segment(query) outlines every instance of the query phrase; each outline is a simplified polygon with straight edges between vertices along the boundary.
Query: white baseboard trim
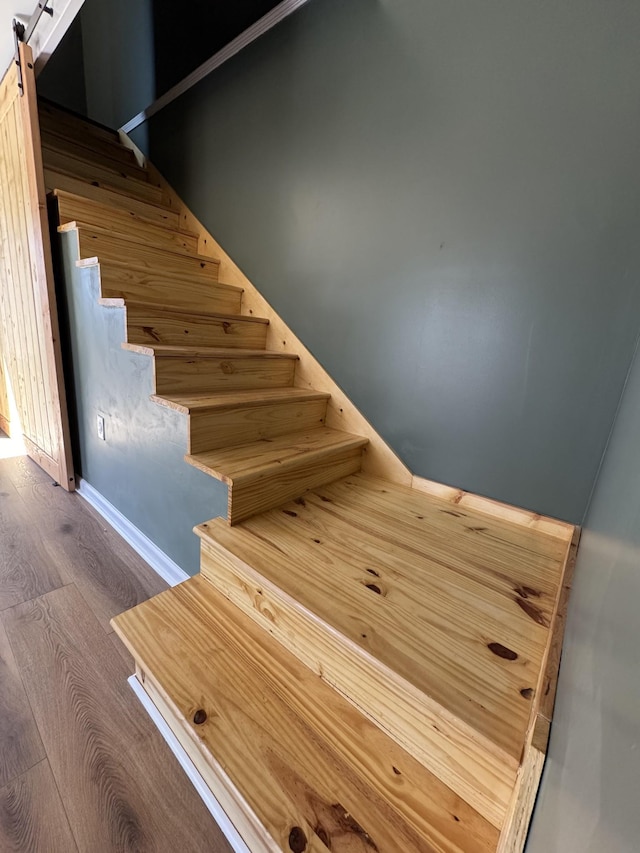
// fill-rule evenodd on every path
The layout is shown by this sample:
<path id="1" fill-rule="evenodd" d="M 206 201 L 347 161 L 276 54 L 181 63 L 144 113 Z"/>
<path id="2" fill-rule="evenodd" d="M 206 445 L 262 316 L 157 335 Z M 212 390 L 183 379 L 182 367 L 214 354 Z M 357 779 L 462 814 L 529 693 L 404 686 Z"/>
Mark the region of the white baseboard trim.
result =
<path id="1" fill-rule="evenodd" d="M 158 729 L 163 738 L 178 761 L 217 824 L 227 839 L 234 853 L 251 853 L 228 816 L 214 796 L 201 775 L 136 677 L 132 675 L 128 680 L 130 686 Z"/>
<path id="2" fill-rule="evenodd" d="M 157 574 L 171 586 L 175 586 L 191 577 L 183 570 L 143 533 L 136 527 L 115 507 L 84 479 L 79 478 L 76 491 L 84 499 L 101 515 L 154 570 Z"/>

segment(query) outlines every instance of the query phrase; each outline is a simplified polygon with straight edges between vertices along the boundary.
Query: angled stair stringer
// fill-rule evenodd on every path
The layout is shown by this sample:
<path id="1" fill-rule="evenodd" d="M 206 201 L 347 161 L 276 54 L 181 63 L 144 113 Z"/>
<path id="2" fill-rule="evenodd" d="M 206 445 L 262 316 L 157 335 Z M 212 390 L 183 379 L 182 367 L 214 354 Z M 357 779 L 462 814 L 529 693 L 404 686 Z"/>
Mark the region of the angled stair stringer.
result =
<path id="1" fill-rule="evenodd" d="M 116 618 L 112 624 L 135 657 L 137 678 L 252 851 L 333 853 L 521 853 L 546 752 L 577 533 L 573 526 L 414 477 L 127 137 L 45 106 L 45 177 L 59 212 L 60 230 L 75 233 L 80 267 L 98 267 L 102 307 L 124 312 L 124 348 L 154 359 L 153 401 L 188 418 L 187 462 L 229 484 L 229 523 L 217 518 L 200 526 L 201 574 Z"/>

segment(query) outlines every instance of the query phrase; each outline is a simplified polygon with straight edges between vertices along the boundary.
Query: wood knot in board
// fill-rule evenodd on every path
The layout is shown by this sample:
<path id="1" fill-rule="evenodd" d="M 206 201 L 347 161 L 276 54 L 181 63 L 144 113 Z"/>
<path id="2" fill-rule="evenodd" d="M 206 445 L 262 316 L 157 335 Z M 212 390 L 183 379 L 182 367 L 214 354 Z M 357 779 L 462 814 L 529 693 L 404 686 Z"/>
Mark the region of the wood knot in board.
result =
<path id="1" fill-rule="evenodd" d="M 293 826 L 290 832 L 288 841 L 290 850 L 294 853 L 304 853 L 307 847 L 307 839 L 305 834 L 301 827 Z"/>
<path id="2" fill-rule="evenodd" d="M 366 588 L 379 595 L 383 595 L 383 593 L 381 589 L 377 584 L 371 583 L 367 583 L 365 584 Z"/>
<path id="3" fill-rule="evenodd" d="M 522 598 L 526 599 L 532 597 L 541 598 L 541 592 L 526 586 L 522 585 L 514 588 L 514 592 Z"/>
<path id="4" fill-rule="evenodd" d="M 193 720 L 194 724 L 198 725 L 202 725 L 207 719 L 207 715 L 204 709 L 198 709 L 193 716 Z"/>
<path id="5" fill-rule="evenodd" d="M 303 497 L 299 497 L 294 500 L 294 503 L 300 506 L 305 507 L 306 507 L 306 502 Z"/>
<path id="6" fill-rule="evenodd" d="M 285 509 L 283 512 L 284 513 L 289 516 L 294 518 L 298 517 L 298 514 L 294 511 Z"/>
<path id="7" fill-rule="evenodd" d="M 515 600 L 519 607 L 535 622 L 545 627 L 549 627 L 549 622 L 542 610 L 531 602 L 527 600 L 517 597 Z"/>
<path id="8" fill-rule="evenodd" d="M 318 824 L 314 829 L 315 833 L 321 842 L 329 849 L 331 849 L 331 843 L 330 838 L 328 833 L 322 825 Z"/>
<path id="9" fill-rule="evenodd" d="M 223 361 L 220 365 L 221 372 L 226 375 L 234 374 L 234 369 L 233 364 L 227 361 Z"/>
<path id="10" fill-rule="evenodd" d="M 529 687 L 530 688 L 524 688 L 520 690 L 520 693 L 522 697 L 528 700 L 531 700 L 535 694 L 535 690 L 534 689 Z"/>
<path id="11" fill-rule="evenodd" d="M 228 334 L 232 328 L 232 324 L 231 323 L 227 321 L 223 321 L 222 323 L 223 333 Z"/>
<path id="12" fill-rule="evenodd" d="M 513 661 L 517 659 L 518 657 L 517 653 L 503 645 L 496 642 L 488 643 L 488 647 L 490 651 L 499 657 L 506 660 Z"/>
<path id="13" fill-rule="evenodd" d="M 378 851 L 378 847 L 370 836 L 366 831 L 341 804 L 337 803 L 331 806 L 332 817 L 336 825 L 336 829 L 341 835 L 348 834 L 354 835 L 362 841 L 374 851 Z"/>

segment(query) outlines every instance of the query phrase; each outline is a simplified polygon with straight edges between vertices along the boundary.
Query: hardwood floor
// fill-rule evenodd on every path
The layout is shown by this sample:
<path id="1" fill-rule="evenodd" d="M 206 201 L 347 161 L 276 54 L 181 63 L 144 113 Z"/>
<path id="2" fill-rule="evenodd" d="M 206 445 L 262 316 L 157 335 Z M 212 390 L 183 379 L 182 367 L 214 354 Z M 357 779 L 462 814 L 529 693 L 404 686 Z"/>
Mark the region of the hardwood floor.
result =
<path id="1" fill-rule="evenodd" d="M 165 584 L 78 495 L 66 493 L 26 457 L 9 457 L 9 440 L 0 433 L 0 850 L 18 853 L 152 853 L 179 850 L 183 853 L 227 853 L 230 847 L 126 682 L 134 664 L 109 626 L 109 618 L 165 589 Z"/>

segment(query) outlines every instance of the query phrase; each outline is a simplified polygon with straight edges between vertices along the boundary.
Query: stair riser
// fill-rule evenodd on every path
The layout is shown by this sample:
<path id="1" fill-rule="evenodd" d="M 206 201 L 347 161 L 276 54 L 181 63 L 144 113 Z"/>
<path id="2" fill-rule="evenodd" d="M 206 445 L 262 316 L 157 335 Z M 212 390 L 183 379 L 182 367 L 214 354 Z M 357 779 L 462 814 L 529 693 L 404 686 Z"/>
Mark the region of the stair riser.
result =
<path id="1" fill-rule="evenodd" d="M 362 463 L 362 447 L 349 448 L 351 449 L 329 450 L 309 458 L 309 454 L 302 454 L 296 459 L 277 469 L 271 469 L 259 475 L 235 480 L 229 491 L 229 501 L 228 520 L 232 525 L 252 516 L 266 511 L 298 497 L 308 491 L 359 471 Z"/>
<path id="2" fill-rule="evenodd" d="M 230 348 L 263 349 L 266 343 L 267 324 L 248 322 L 177 313 L 170 315 L 166 312 L 156 312 L 149 306 L 141 307 L 127 306 L 127 339 L 128 343 L 203 346 Z"/>
<path id="3" fill-rule="evenodd" d="M 61 195 L 58 199 L 59 218 L 61 225 L 75 221 L 91 230 L 93 227 L 102 228 L 121 234 L 129 241 L 135 241 L 146 245 L 150 244 L 162 246 L 173 251 L 179 251 L 191 254 L 198 254 L 198 241 L 195 235 L 187 234 L 138 219 L 133 213 L 105 207 L 83 199 L 68 199 Z"/>
<path id="4" fill-rule="evenodd" d="M 156 248 L 147 247 L 142 244 L 124 242 L 115 237 L 107 236 L 85 229 L 81 226 L 78 230 L 79 258 L 86 261 L 97 257 L 99 262 L 107 262 L 111 261 L 129 263 L 139 268 L 141 267 L 164 275 L 172 274 L 182 278 L 193 278 L 205 282 L 217 280 L 219 264 L 216 260 L 206 261 L 173 252 L 170 245 Z M 173 253 L 169 255 L 163 253 L 162 249 Z"/>
<path id="5" fill-rule="evenodd" d="M 40 101 L 38 105 L 39 120 L 41 126 L 61 135 L 67 135 L 73 138 L 78 137 L 86 139 L 88 143 L 95 139 L 108 144 L 116 144 L 119 138 L 117 131 L 92 123 L 48 105 L 46 102 Z"/>
<path id="6" fill-rule="evenodd" d="M 150 183 L 127 176 L 124 168 L 120 171 L 109 169 L 59 152 L 52 149 L 43 148 L 43 156 L 45 167 L 54 170 L 60 170 L 83 180 L 110 188 L 115 188 L 133 197 L 152 203 L 161 204 L 163 200 L 163 192 L 160 187 L 155 186 Z"/>
<path id="7" fill-rule="evenodd" d="M 178 230 L 180 226 L 180 218 L 178 213 L 132 197 L 117 191 L 94 185 L 83 180 L 54 170 L 45 168 L 44 172 L 46 191 L 58 189 L 77 194 L 100 203 L 114 206 L 125 211 L 129 211 L 152 221 L 157 225 L 164 226 Z"/>
<path id="8" fill-rule="evenodd" d="M 170 275 L 145 271 L 114 264 L 100 260 L 101 294 L 103 298 L 120 298 L 163 306 L 169 304 L 189 310 L 236 314 L 240 313 L 242 293 L 213 281 L 201 281 L 175 278 Z"/>
<path id="9" fill-rule="evenodd" d="M 155 358 L 156 393 L 161 395 L 203 393 L 230 390 L 254 389 L 291 386 L 293 382 L 296 361 L 289 359 L 261 358 L 226 358 L 219 360 L 208 358 L 179 357 L 181 358 Z"/>
<path id="10" fill-rule="evenodd" d="M 57 151 L 111 169 L 120 170 L 140 180 L 146 180 L 146 172 L 137 162 L 131 150 L 116 142 L 112 144 L 97 140 L 85 140 L 84 144 L 71 138 L 51 133 L 43 128 L 42 135 L 42 144 L 49 150 Z"/>
<path id="11" fill-rule="evenodd" d="M 288 596 L 266 581 L 258 572 L 214 540 L 203 540 L 201 544 L 201 574 L 231 601 L 328 683 L 335 688 L 440 779 L 494 825 L 499 827 L 504 819 L 515 780 L 515 769 L 510 776 L 498 770 L 499 762 L 477 739 L 473 730 L 444 712 L 442 708 L 336 632 Z"/>
<path id="12" fill-rule="evenodd" d="M 324 423 L 327 404 L 326 399 L 314 400 L 283 402 L 260 406 L 242 407 L 224 411 L 195 412 L 190 415 L 189 444 L 189 453 L 197 453 L 274 437 L 297 431 L 319 427 Z"/>

